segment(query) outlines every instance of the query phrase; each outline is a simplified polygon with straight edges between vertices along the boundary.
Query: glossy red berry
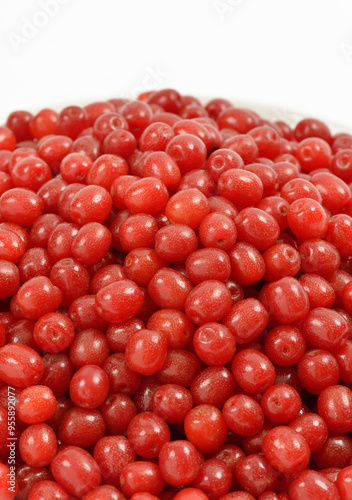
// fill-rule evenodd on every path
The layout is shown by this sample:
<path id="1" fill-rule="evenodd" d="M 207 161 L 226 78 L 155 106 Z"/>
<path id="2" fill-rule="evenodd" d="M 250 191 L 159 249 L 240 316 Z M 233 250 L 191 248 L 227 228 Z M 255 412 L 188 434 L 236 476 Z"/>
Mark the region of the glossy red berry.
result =
<path id="1" fill-rule="evenodd" d="M 264 279 L 269 282 L 276 281 L 286 276 L 290 276 L 294 277 L 300 269 L 301 265 L 301 259 L 298 251 L 290 245 L 282 243 L 279 243 L 266 250 L 263 255 L 265 266 L 265 270 Z"/>
<path id="2" fill-rule="evenodd" d="M 112 238 L 109 230 L 101 224 L 97 222 L 90 222 L 82 226 L 74 238 L 71 245 L 72 256 L 86 265 L 97 264 L 106 254 L 110 247 Z"/>
<path id="3" fill-rule="evenodd" d="M 304 437 L 289 427 L 285 426 L 278 426 L 270 431 L 264 438 L 262 448 L 265 456 L 274 468 L 287 474 L 294 474 L 303 470 L 307 467 L 310 457 L 310 452 L 308 444 Z"/>
<path id="4" fill-rule="evenodd" d="M 237 231 L 234 222 L 224 214 L 213 212 L 204 217 L 199 228 L 199 237 L 202 243 L 206 247 L 213 247 L 221 249 L 225 251 L 229 250 L 235 243 L 237 238 Z"/>
<path id="5" fill-rule="evenodd" d="M 330 309 L 318 307 L 308 313 L 302 326 L 302 333 L 307 341 L 316 348 L 328 350 L 335 350 L 342 346 L 343 341 L 348 339 L 349 333 L 349 327 L 346 320 L 338 313 Z"/>
<path id="6" fill-rule="evenodd" d="M 184 224 L 171 224 L 158 230 L 155 235 L 155 252 L 159 258 L 169 262 L 176 262 L 186 260 L 188 256 L 196 251 L 198 247 L 198 241 L 195 232 L 188 226 Z"/>
<path id="7" fill-rule="evenodd" d="M 125 465 L 121 472 L 120 481 L 121 488 L 124 493 L 130 497 L 139 492 L 143 492 L 158 495 L 163 490 L 165 483 L 160 471 L 160 467 L 152 462 L 144 461 L 138 461 Z"/>
<path id="8" fill-rule="evenodd" d="M 166 215 L 171 222 L 185 224 L 193 229 L 197 227 L 210 210 L 209 203 L 206 197 L 197 189 L 187 189 L 180 191 L 171 197 L 166 206 L 165 211 Z"/>
<path id="9" fill-rule="evenodd" d="M 188 412 L 191 410 L 193 403 L 192 394 L 185 388 L 175 384 L 165 384 L 158 388 L 157 388 L 152 397 L 152 406 L 153 412 L 163 418 L 166 422 L 173 423 L 179 423 L 183 422 Z"/>
<path id="10" fill-rule="evenodd" d="M 329 144 L 324 140 L 319 138 L 311 137 L 313 138 L 308 138 L 304 139 L 299 143 L 296 155 L 304 171 L 310 172 L 316 169 L 328 167 L 330 162 L 331 154 L 331 150 Z"/>
<path id="11" fill-rule="evenodd" d="M 40 215 L 42 215 L 44 208 L 44 203 L 42 198 L 29 189 L 19 188 L 14 188 L 5 192 L 0 199 L 0 207 L 1 213 L 6 220 L 21 225 L 32 225 Z"/>
<path id="12" fill-rule="evenodd" d="M 229 329 L 233 335 L 236 342 L 240 344 L 244 344 L 253 340 L 259 336 L 264 330 L 267 325 L 269 318 L 269 316 L 265 308 L 258 299 L 251 298 L 241 300 L 231 307 L 228 313 L 223 320 L 224 323 Z"/>
<path id="13" fill-rule="evenodd" d="M 64 315 L 60 313 L 49 313 L 40 317 L 38 321 L 36 322 L 33 333 L 36 344 L 44 351 L 51 353 L 61 352 L 67 349 L 71 344 L 75 335 L 75 330 L 72 321 Z"/>
<path id="14" fill-rule="evenodd" d="M 338 269 L 340 265 L 341 258 L 337 248 L 327 241 L 319 239 L 309 239 L 300 244 L 298 248 L 301 259 L 301 270 L 305 273 L 315 273 L 327 279 L 331 277 Z"/>
<path id="15" fill-rule="evenodd" d="M 101 405 L 107 396 L 109 389 L 109 378 L 106 372 L 100 367 L 96 365 L 85 365 L 77 370 L 77 371 L 72 378 L 70 384 L 70 396 L 72 400 L 77 406 L 85 408 L 96 408 Z"/>
<path id="16" fill-rule="evenodd" d="M 96 444 L 98 440 L 104 436 L 106 429 L 106 425 L 103 417 L 100 411 L 96 409 L 90 409 L 77 407 L 73 407 L 66 410 L 60 423 L 58 431 L 58 437 L 64 444 L 73 446 L 86 447 L 92 446 Z"/>
<path id="17" fill-rule="evenodd" d="M 238 242 L 227 252 L 230 259 L 231 267 L 231 277 L 237 282 L 242 285 L 248 286 L 258 282 L 264 277 L 265 271 L 265 263 L 262 255 L 255 246 L 249 243 L 242 242 Z"/>
<path id="18" fill-rule="evenodd" d="M 28 500 L 44 500 L 47 496 L 55 500 L 68 500 L 69 498 L 68 494 L 67 494 L 65 489 L 57 483 L 53 481 L 46 480 L 42 480 L 35 484 L 29 493 Z"/>
<path id="19" fill-rule="evenodd" d="M 261 406 L 266 417 L 273 422 L 280 424 L 288 423 L 296 417 L 301 409 L 302 403 L 299 393 L 292 386 L 285 384 L 275 384 L 266 390 L 263 395 L 261 401 Z"/>
<path id="20" fill-rule="evenodd" d="M 280 230 L 278 222 L 270 215 L 264 211 L 257 208 L 250 207 L 241 210 L 236 218 L 237 240 L 251 244 L 261 251 L 265 251 L 274 244 L 275 244 L 280 234 Z"/>
<path id="21" fill-rule="evenodd" d="M 152 123 L 147 127 L 143 131 L 139 139 L 139 146 L 141 151 L 154 151 L 158 152 L 165 151 L 167 145 L 174 136 L 175 134 L 171 126 L 167 124 L 160 121 Z"/>
<path id="22" fill-rule="evenodd" d="M 41 380 L 44 372 L 44 365 L 42 360 L 38 353 L 29 347 L 21 344 L 7 344 L 0 349 L 0 377 L 2 381 L 12 386 L 23 388 L 36 384 Z"/>
<path id="23" fill-rule="evenodd" d="M 165 481 L 172 486 L 185 486 L 193 482 L 198 475 L 199 467 L 199 456 L 197 450 L 192 443 L 182 440 L 177 440 L 175 441 L 164 444 L 160 452 L 159 457 L 160 471 Z"/>
<path id="24" fill-rule="evenodd" d="M 149 294 L 156 305 L 163 309 L 176 309 L 182 311 L 184 310 L 186 301 L 188 296 L 193 287 L 189 279 L 176 270 L 164 268 L 156 272 L 150 281 L 148 287 Z"/>
<path id="25" fill-rule="evenodd" d="M 71 495 L 76 496 L 83 496 L 95 487 L 99 485 L 101 478 L 101 473 L 98 464 L 86 450 L 73 446 L 69 446 L 60 451 L 52 461 L 51 468 L 52 473 L 57 482 Z"/>
<path id="26" fill-rule="evenodd" d="M 131 213 L 142 213 L 153 214 L 165 207 L 169 197 L 168 192 L 166 187 L 162 181 L 153 177 L 145 177 L 145 178 L 137 181 L 130 186 L 127 190 L 124 197 L 124 202 Z"/>
<path id="27" fill-rule="evenodd" d="M 227 430 L 225 418 L 217 408 L 210 405 L 199 405 L 192 409 L 186 416 L 184 423 L 185 432 L 188 440 L 202 453 L 212 453 L 224 444 L 227 434 Z"/>
<path id="28" fill-rule="evenodd" d="M 112 207 L 112 200 L 108 191 L 104 188 L 100 186 L 87 186 L 76 193 L 70 204 L 70 208 L 69 211 L 71 219 L 79 225 L 83 225 L 89 222 L 103 222 L 109 214 Z"/>
<path id="29" fill-rule="evenodd" d="M 142 329 L 135 332 L 129 339 L 126 346 L 125 354 L 126 362 L 130 369 L 137 373 L 147 376 L 157 373 L 162 367 L 166 359 L 168 343 L 164 334 L 155 330 L 146 329 Z"/>
<path id="30" fill-rule="evenodd" d="M 184 174 L 190 171 L 198 168 L 202 168 L 206 159 L 206 147 L 203 141 L 197 136 L 189 134 L 180 134 L 182 135 L 177 135 L 169 141 L 166 148 L 166 152 L 177 164 L 182 174 Z"/>
<path id="31" fill-rule="evenodd" d="M 48 387 L 40 385 L 36 385 L 25 388 L 21 393 L 18 405 L 18 414 L 20 419 L 27 424 L 38 424 L 45 421 L 51 417 L 55 412 L 57 404 L 56 398 L 52 392 Z"/>
<path id="32" fill-rule="evenodd" d="M 62 294 L 59 288 L 53 285 L 49 278 L 42 276 L 34 277 L 24 283 L 18 291 L 16 296 L 18 305 L 24 316 L 29 319 L 36 320 L 46 313 L 49 313 L 55 311 L 61 303 L 62 299 Z"/>
<path id="33" fill-rule="evenodd" d="M 328 429 L 326 424 L 322 417 L 314 413 L 304 413 L 306 414 L 299 415 L 289 423 L 290 428 L 291 427 L 305 438 L 309 446 L 311 453 L 317 451 L 325 442 L 328 436 Z"/>
<path id="34" fill-rule="evenodd" d="M 337 360 L 330 352 L 318 349 L 313 349 L 306 352 L 299 361 L 297 368 L 297 374 L 303 386 L 312 394 L 318 394 L 325 388 L 338 383 L 339 377 L 339 366 Z"/>
<path id="35" fill-rule="evenodd" d="M 264 414 L 258 402 L 250 396 L 243 394 L 237 394 L 228 399 L 225 403 L 222 410 L 228 428 L 241 436 L 252 436 L 258 433 L 261 429 L 264 423 Z"/>
<path id="36" fill-rule="evenodd" d="M 275 365 L 282 366 L 291 366 L 296 364 L 301 359 L 305 352 L 306 346 L 305 340 L 299 329 L 292 326 L 279 325 L 272 329 L 265 338 L 265 352 L 269 358 Z"/>
<path id="37" fill-rule="evenodd" d="M 39 424 L 31 425 L 25 429 L 20 438 L 19 447 L 20 453 L 22 458 L 27 465 L 34 467 L 43 467 L 49 465 L 55 456 L 57 451 L 57 440 L 54 432 L 49 425 L 43 423 Z"/>
<path id="38" fill-rule="evenodd" d="M 227 399 L 234 395 L 236 385 L 234 377 L 228 369 L 222 366 L 218 367 L 208 367 L 201 371 L 194 379 L 191 384 L 190 391 L 195 404 L 199 405 L 202 404 L 210 404 L 219 408 L 223 406 Z"/>
<path id="39" fill-rule="evenodd" d="M 267 356 L 257 350 L 251 349 L 243 349 L 235 355 L 231 365 L 231 369 L 236 381 L 241 388 L 250 394 L 254 394 L 263 393 L 274 384 L 275 378 L 275 368 Z"/>
<path id="40" fill-rule="evenodd" d="M 45 108 L 38 112 L 31 120 L 29 124 L 29 128 L 32 135 L 34 138 L 39 139 L 47 135 L 54 134 L 55 130 L 56 123 L 57 117 L 57 113 L 49 108 Z"/>
<path id="41" fill-rule="evenodd" d="M 231 361 L 236 351 L 236 342 L 234 337 L 230 330 L 226 326 L 215 323 L 207 323 L 196 330 L 193 339 L 193 344 L 195 351 L 200 359 L 206 364 L 212 366 L 217 366 L 224 365 Z"/>
<path id="42" fill-rule="evenodd" d="M 127 439 L 122 436 L 106 436 L 99 440 L 94 449 L 94 459 L 101 470 L 102 480 L 105 484 L 109 484 L 118 487 L 120 486 L 120 474 L 125 465 L 135 462 L 136 459 L 136 455 Z"/>
<path id="43" fill-rule="evenodd" d="M 285 277 L 268 285 L 267 294 L 268 305 L 276 320 L 283 324 L 291 324 L 297 321 L 303 320 L 307 316 L 309 309 L 309 302 L 308 295 L 298 281 L 292 277 Z"/>
<path id="44" fill-rule="evenodd" d="M 178 384 L 184 387 L 189 387 L 201 369 L 201 363 L 197 356 L 193 354 L 193 353 L 183 349 L 169 349 L 164 364 L 157 374 L 157 377 L 160 382 L 164 384 Z"/>
<path id="45" fill-rule="evenodd" d="M 339 385 L 332 385 L 321 392 L 318 399 L 318 413 L 323 418 L 327 425 L 329 431 L 345 433 L 350 431 L 352 423 L 352 413 L 351 409 L 352 393 L 349 388 Z"/>
<path id="46" fill-rule="evenodd" d="M 97 294 L 95 298 L 97 310 L 104 320 L 111 322 L 120 322 L 125 321 L 133 317 L 138 312 L 142 305 L 143 299 L 142 294 L 138 286 L 130 280 L 119 280 L 108 285 L 101 289 Z"/>
<path id="47" fill-rule="evenodd" d="M 314 497 L 328 500 L 338 500 L 340 497 L 337 487 L 322 474 L 316 471 L 307 470 L 302 472 L 291 484 L 289 488 L 289 494 L 291 499 L 296 500 L 302 498 L 302 494 L 309 494 L 312 498 Z"/>
<path id="48" fill-rule="evenodd" d="M 263 184 L 259 177 L 252 172 L 240 169 L 232 169 L 222 173 L 218 181 L 218 188 L 219 194 L 229 200 L 237 206 L 242 207 L 246 207 L 254 205 L 263 197 Z"/>
<path id="49" fill-rule="evenodd" d="M 206 280 L 196 286 L 189 294 L 185 304 L 185 310 L 186 314 L 191 321 L 198 325 L 221 320 L 228 312 L 231 306 L 231 296 L 229 291 L 225 285 L 221 282 L 216 280 Z"/>
<path id="50" fill-rule="evenodd" d="M 170 441 L 170 430 L 164 419 L 152 412 L 142 412 L 133 417 L 128 426 L 127 431 L 127 436 L 130 443 L 135 452 L 141 457 L 147 459 L 154 458 L 158 456 L 163 445 Z"/>
<path id="51" fill-rule="evenodd" d="M 289 227 L 296 237 L 302 240 L 306 240 L 316 238 L 322 238 L 328 230 L 328 219 L 324 208 L 315 200 L 308 198 L 302 198 L 295 201 L 291 204 L 287 214 L 287 218 Z"/>
<path id="52" fill-rule="evenodd" d="M 275 490 L 278 482 L 278 474 L 266 458 L 261 455 L 253 454 L 240 460 L 237 465 L 235 473 L 237 481 L 244 491 L 246 491 L 260 498 L 265 491 Z"/>
<path id="53" fill-rule="evenodd" d="M 232 478 L 231 471 L 227 464 L 220 460 L 212 458 L 212 459 L 207 460 L 200 466 L 198 474 L 192 485 L 207 493 L 208 498 L 215 500 L 221 495 L 226 493 L 230 490 Z"/>

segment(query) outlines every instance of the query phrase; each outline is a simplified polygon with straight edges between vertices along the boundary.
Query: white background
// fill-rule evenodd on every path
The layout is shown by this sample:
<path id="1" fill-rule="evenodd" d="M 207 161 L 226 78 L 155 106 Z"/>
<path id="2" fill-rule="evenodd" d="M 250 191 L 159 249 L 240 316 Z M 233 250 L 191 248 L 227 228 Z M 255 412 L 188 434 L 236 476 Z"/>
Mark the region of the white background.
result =
<path id="1" fill-rule="evenodd" d="M 270 104 L 277 118 L 291 119 L 290 109 L 311 116 L 321 117 L 352 128 L 352 0 L 74 0 L 0 0 L 0 119 L 4 119 L 8 113 L 16 109 L 37 111 L 41 108 L 88 102 L 124 95 L 134 97 L 141 89 L 173 87 L 184 93 L 207 97 L 223 96 L 237 104 L 243 101 Z M 51 17 L 44 13 L 50 7 Z"/>

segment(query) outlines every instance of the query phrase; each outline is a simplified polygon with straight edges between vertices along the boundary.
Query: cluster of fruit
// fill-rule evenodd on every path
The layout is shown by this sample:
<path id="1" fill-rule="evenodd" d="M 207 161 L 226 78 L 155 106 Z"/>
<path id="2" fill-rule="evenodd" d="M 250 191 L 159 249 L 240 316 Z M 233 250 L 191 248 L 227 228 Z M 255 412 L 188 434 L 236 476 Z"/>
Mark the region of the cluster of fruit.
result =
<path id="1" fill-rule="evenodd" d="M 236 108 L 224 99 L 214 99 L 204 106 L 195 98 L 168 89 L 142 94 L 136 102 L 119 99 L 66 108 L 59 113 L 46 108 L 34 116 L 25 110 L 12 113 L 0 131 L 0 492 L 1 500 L 124 500 L 220 500 L 350 500 L 352 495 L 352 134 L 334 134 L 318 119 L 304 119 L 293 129 L 283 122 L 268 122 L 251 110 Z M 16 480 L 11 487 L 12 464 L 16 466 Z"/>

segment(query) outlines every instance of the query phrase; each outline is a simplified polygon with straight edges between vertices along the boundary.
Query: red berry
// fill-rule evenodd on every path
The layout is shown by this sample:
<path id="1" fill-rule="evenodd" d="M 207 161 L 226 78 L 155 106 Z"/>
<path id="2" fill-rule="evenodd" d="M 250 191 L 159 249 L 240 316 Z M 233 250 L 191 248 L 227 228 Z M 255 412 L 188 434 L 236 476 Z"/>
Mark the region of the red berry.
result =
<path id="1" fill-rule="evenodd" d="M 100 186 L 87 186 L 76 193 L 70 204 L 69 214 L 72 220 L 78 224 L 83 225 L 89 222 L 103 222 L 109 215 L 112 205 L 112 200 L 108 191 L 104 188 Z"/>
<path id="2" fill-rule="evenodd" d="M 198 474 L 199 468 L 199 456 L 196 449 L 192 443 L 182 440 L 177 440 L 175 441 L 164 444 L 160 452 L 159 457 L 160 471 L 165 481 L 172 486 L 185 486 L 194 481 Z"/>
<path id="3" fill-rule="evenodd" d="M 42 360 L 36 351 L 27 346 L 19 344 L 8 344 L 0 349 L 0 377 L 3 382 L 17 387 L 24 388 L 38 383 L 42 378 L 44 371 L 44 365 Z"/>
<path id="4" fill-rule="evenodd" d="M 234 375 L 236 381 L 241 388 L 250 394 L 254 394 L 263 393 L 274 384 L 275 378 L 275 369 L 267 356 L 256 350 L 252 349 L 244 349 L 235 355 L 231 365 L 231 370 Z"/>
<path id="5" fill-rule="evenodd" d="M 142 304 L 143 299 L 142 294 L 138 286 L 130 280 L 120 280 L 110 284 L 101 289 L 96 296 L 96 303 L 97 309 L 102 318 L 110 322 L 121 322 L 132 318 L 139 310 Z"/>
<path id="6" fill-rule="evenodd" d="M 204 217 L 199 227 L 199 239 L 205 247 L 214 247 L 226 251 L 230 249 L 236 241 L 237 237 L 237 231 L 234 222 L 224 214 L 213 212 Z"/>
<path id="7" fill-rule="evenodd" d="M 0 209 L 3 216 L 7 221 L 22 225 L 32 225 L 43 212 L 44 207 L 44 203 L 41 197 L 40 197 L 32 191 L 28 189 L 18 188 L 14 188 L 5 192 L 0 199 Z"/>
<path id="8" fill-rule="evenodd" d="M 314 238 L 322 238 L 325 234 L 328 228 L 328 219 L 325 211 L 321 205 L 313 199 L 306 198 L 302 198 L 293 202 L 288 210 L 287 217 L 289 227 L 296 237 L 302 240 L 306 240 Z"/>
<path id="9" fill-rule="evenodd" d="M 101 478 L 101 473 L 98 464 L 86 450 L 73 446 L 69 446 L 60 451 L 53 460 L 51 466 L 52 473 L 57 482 L 71 495 L 76 496 L 83 496 L 95 487 L 99 485 Z"/>
<path id="10" fill-rule="evenodd" d="M 236 383 L 233 375 L 227 368 L 220 366 L 218 367 L 208 367 L 201 371 L 193 380 L 191 384 L 190 391 L 195 404 L 199 405 L 202 404 L 209 404 L 218 408 L 222 407 L 228 398 L 234 394 Z"/>
<path id="11" fill-rule="evenodd" d="M 166 215 L 171 222 L 185 224 L 193 229 L 197 227 L 210 210 L 207 198 L 197 189 L 188 189 L 180 191 L 171 197 L 166 206 L 165 211 Z"/>
<path id="12" fill-rule="evenodd" d="M 34 138 L 39 139 L 47 135 L 55 134 L 55 129 L 57 117 L 57 113 L 49 108 L 45 108 L 38 112 L 31 120 L 29 124 L 29 128 L 31 133 Z"/>
<path id="13" fill-rule="evenodd" d="M 198 325 L 203 325 L 204 323 L 220 321 L 228 312 L 231 306 L 231 296 L 229 291 L 225 285 L 221 282 L 216 280 L 206 280 L 196 286 L 189 294 L 185 304 L 185 312 L 189 319 L 194 323 Z"/>
<path id="14" fill-rule="evenodd" d="M 311 138 L 309 137 L 301 141 L 298 146 L 297 150 L 296 155 L 302 167 L 302 169 L 308 172 L 321 168 L 325 168 L 329 166 L 331 155 L 331 150 L 329 144 L 325 140 L 318 138 L 313 137 Z"/>
<path id="15" fill-rule="evenodd" d="M 311 453 L 315 452 L 323 445 L 327 438 L 328 434 L 328 429 L 326 424 L 324 420 L 318 415 L 314 413 L 307 413 L 305 414 L 299 415 L 289 423 L 290 428 L 291 427 L 305 438 L 309 446 Z"/>
<path id="16" fill-rule="evenodd" d="M 106 436 L 99 440 L 94 449 L 94 459 L 98 465 L 101 471 L 102 480 L 105 484 L 109 484 L 118 487 L 120 486 L 120 474 L 125 465 L 135 462 L 136 458 L 136 455 L 127 439 L 122 436 Z"/>
<path id="17" fill-rule="evenodd" d="M 74 338 L 75 334 L 74 326 L 71 320 L 61 313 L 49 313 L 40 317 L 35 325 L 33 334 L 36 344 L 43 350 L 50 353 L 55 353 L 64 351 L 70 346 Z"/>
<path id="18" fill-rule="evenodd" d="M 240 344 L 244 344 L 250 342 L 259 336 L 264 330 L 267 325 L 269 318 L 268 314 L 261 302 L 253 298 L 249 298 L 240 301 L 233 305 L 224 319 L 224 323 L 229 329 L 233 335 L 236 342 Z"/>
<path id="19" fill-rule="evenodd" d="M 188 296 L 193 287 L 190 280 L 177 271 L 170 269 L 163 268 L 156 272 L 152 279 L 149 281 L 148 290 L 153 301 L 162 309 L 176 309 L 182 311 L 184 310 L 185 304 Z"/>
<path id="20" fill-rule="evenodd" d="M 187 134 L 176 135 L 176 136 L 170 140 L 166 147 L 166 153 L 177 163 L 182 175 L 192 170 L 199 168 L 204 168 L 204 164 L 206 159 L 206 147 L 203 141 L 195 135 Z"/>
<path id="21" fill-rule="evenodd" d="M 161 369 L 165 361 L 168 347 L 166 337 L 161 333 L 155 330 L 142 329 L 135 332 L 129 339 L 126 346 L 125 355 L 126 362 L 130 369 L 137 373 L 147 376 L 153 375 Z"/>
<path id="22" fill-rule="evenodd" d="M 75 236 L 71 244 L 72 256 L 86 265 L 97 264 L 105 255 L 109 249 L 111 244 L 111 239 L 112 239 L 110 231 L 104 226 L 97 222 L 89 222 L 80 228 L 78 232 Z"/>
<path id="23" fill-rule="evenodd" d="M 99 410 L 76 407 L 74 407 L 66 410 L 61 420 L 58 432 L 58 437 L 64 444 L 72 446 L 87 447 L 95 445 L 104 435 L 106 430 L 106 425 L 102 415 Z"/>
<path id="24" fill-rule="evenodd" d="M 141 457 L 146 459 L 153 458 L 158 456 L 163 445 L 170 441 L 170 430 L 164 419 L 152 412 L 142 412 L 133 417 L 128 426 L 127 431 L 127 436 L 130 443 L 135 452 Z"/>
<path id="25" fill-rule="evenodd" d="M 273 422 L 280 424 L 290 423 L 298 414 L 302 406 L 302 402 L 298 392 L 294 388 L 289 385 L 283 384 L 275 384 L 265 391 L 261 400 L 261 406 L 266 417 Z"/>
<path id="26" fill-rule="evenodd" d="M 265 352 L 269 358 L 275 365 L 282 366 L 291 366 L 296 364 L 301 359 L 305 352 L 306 344 L 304 337 L 298 329 L 292 326 L 279 325 L 271 330 L 265 338 Z"/>
<path id="27" fill-rule="evenodd" d="M 303 386 L 312 394 L 318 394 L 325 388 L 338 383 L 339 377 L 339 366 L 335 357 L 330 353 L 326 351 L 318 349 L 314 349 L 308 351 L 303 355 L 298 364 L 297 371 L 298 376 Z"/>
<path id="28" fill-rule="evenodd" d="M 208 498 L 213 500 L 218 499 L 221 495 L 226 493 L 230 490 L 232 478 L 231 469 L 221 460 L 212 458 L 206 461 L 200 466 L 198 474 L 192 485 L 207 493 Z"/>
<path id="29" fill-rule="evenodd" d="M 238 241 L 249 243 L 255 246 L 259 251 L 264 251 L 276 243 L 280 233 L 280 229 L 278 224 L 274 217 L 259 209 L 250 207 L 241 210 L 236 218 L 237 237 Z"/>
<path id="30" fill-rule="evenodd" d="M 222 411 L 228 427 L 230 429 L 235 433 L 241 436 L 252 436 L 258 433 L 261 429 L 264 423 L 264 414 L 258 402 L 251 397 L 244 394 L 239 394 L 229 398 L 225 403 Z"/>
<path id="31" fill-rule="evenodd" d="M 349 327 L 346 320 L 338 313 L 329 309 L 320 307 L 314 309 L 308 313 L 302 326 L 302 333 L 307 341 L 316 348 L 332 351 L 340 348 L 344 340 L 347 340 L 349 333 Z"/>
<path id="32" fill-rule="evenodd" d="M 279 426 L 269 431 L 269 432 L 264 438 L 262 446 L 264 455 L 275 469 L 287 474 L 294 474 L 303 470 L 307 467 L 310 457 L 310 451 L 307 442 L 304 437 L 289 427 L 285 426 Z"/>
<path id="33" fill-rule="evenodd" d="M 289 488 L 289 495 L 292 500 L 298 500 L 302 498 L 302 494 L 309 495 L 313 498 L 319 498 L 323 500 L 338 500 L 340 497 L 337 487 L 319 472 L 307 470 L 301 473 L 291 484 Z"/>
<path id="34" fill-rule="evenodd" d="M 96 365 L 85 365 L 77 370 L 77 371 L 72 378 L 70 384 L 70 396 L 73 402 L 78 406 L 84 408 L 96 408 L 101 405 L 107 396 L 109 391 L 109 378 L 106 372 L 100 367 Z"/>
<path id="35" fill-rule="evenodd" d="M 242 488 L 246 491 L 254 495 L 261 500 L 262 495 L 265 491 L 277 489 L 276 488 L 278 481 L 278 474 L 266 458 L 261 455 L 253 454 L 244 458 L 239 461 L 235 472 L 236 478 Z"/>
<path id="36" fill-rule="evenodd" d="M 267 298 L 269 307 L 273 314 L 276 320 L 283 324 L 290 324 L 303 319 L 307 316 L 309 308 L 309 301 L 308 296 L 298 281 L 292 277 L 285 277 L 268 285 Z"/>
<path id="37" fill-rule="evenodd" d="M 61 303 L 62 299 L 62 294 L 59 288 L 53 285 L 51 281 L 46 276 L 39 276 L 30 279 L 23 284 L 18 291 L 16 296 L 18 305 L 25 317 L 35 320 L 40 318 L 43 314 L 55 311 Z"/>
<path id="38" fill-rule="evenodd" d="M 52 392 L 48 387 L 40 385 L 36 385 L 25 388 L 21 393 L 18 405 L 18 414 L 20 419 L 27 424 L 38 424 L 45 421 L 51 417 L 55 412 L 57 404 L 56 399 Z"/>
<path id="39" fill-rule="evenodd" d="M 43 500 L 47 497 L 52 498 L 56 500 L 69 500 L 69 497 L 64 488 L 57 483 L 53 481 L 46 480 L 42 480 L 35 484 L 29 493 L 28 500 Z"/>
<path id="40" fill-rule="evenodd" d="M 25 463 L 33 467 L 43 467 L 50 464 L 55 456 L 57 451 L 57 442 L 55 434 L 51 427 L 48 425 L 43 423 L 39 424 L 31 425 L 25 429 L 21 436 L 19 444 L 20 454 Z"/>
<path id="41" fill-rule="evenodd" d="M 132 213 L 142 213 L 153 214 L 165 207 L 169 197 L 167 189 L 164 183 L 159 179 L 152 177 L 145 177 L 144 179 L 136 180 L 127 190 L 124 196 L 124 202 L 128 210 Z"/>
<path id="42" fill-rule="evenodd" d="M 131 497 L 136 493 L 143 491 L 144 492 L 157 495 L 163 490 L 165 483 L 160 470 L 159 466 L 151 462 L 145 461 L 138 461 L 125 465 L 121 472 L 120 479 L 120 483 L 123 493 Z"/>

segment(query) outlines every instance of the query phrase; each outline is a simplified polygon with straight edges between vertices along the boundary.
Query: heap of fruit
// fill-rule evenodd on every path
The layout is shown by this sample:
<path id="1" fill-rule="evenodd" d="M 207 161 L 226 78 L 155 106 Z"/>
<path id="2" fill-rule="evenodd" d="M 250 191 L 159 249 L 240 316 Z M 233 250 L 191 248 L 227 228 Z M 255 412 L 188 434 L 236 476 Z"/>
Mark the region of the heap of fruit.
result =
<path id="1" fill-rule="evenodd" d="M 233 107 L 226 99 L 214 99 L 204 106 L 195 98 L 169 89 L 142 94 L 136 102 L 114 99 L 81 107 L 69 106 L 59 113 L 45 108 L 35 115 L 21 110 L 11 114 L 0 132 L 0 499 L 23 500 L 170 500 L 350 500 L 352 496 L 352 134 L 333 134 L 323 122 L 311 118 L 300 121 L 294 129 L 282 121 L 269 122 L 250 110 Z M 9 479 L 16 466 L 16 481 L 12 488 Z M 9 442 L 15 444 L 10 456 Z"/>

